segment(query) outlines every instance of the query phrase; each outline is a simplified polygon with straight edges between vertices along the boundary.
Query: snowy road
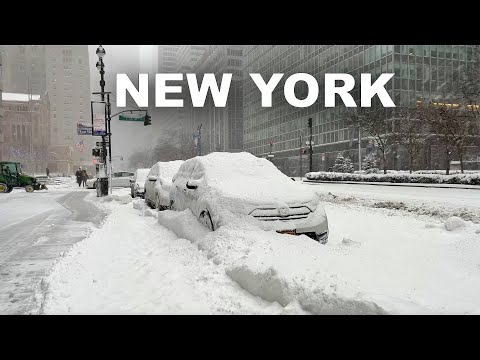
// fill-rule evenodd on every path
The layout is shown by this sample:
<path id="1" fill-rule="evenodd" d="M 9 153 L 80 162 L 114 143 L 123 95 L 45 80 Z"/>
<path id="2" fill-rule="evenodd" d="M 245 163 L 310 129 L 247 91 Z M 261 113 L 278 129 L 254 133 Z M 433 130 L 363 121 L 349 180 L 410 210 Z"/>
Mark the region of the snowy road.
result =
<path id="1" fill-rule="evenodd" d="M 45 272 L 62 253 L 70 249 L 73 244 L 88 236 L 93 226 L 98 226 L 103 219 L 105 214 L 83 199 L 92 192 L 83 190 L 79 191 L 66 190 L 36 192 L 29 194 L 22 190 L 15 190 L 9 194 L 1 194 L 0 203 L 0 314 L 20 314 L 28 312 L 33 302 L 34 293 Z"/>

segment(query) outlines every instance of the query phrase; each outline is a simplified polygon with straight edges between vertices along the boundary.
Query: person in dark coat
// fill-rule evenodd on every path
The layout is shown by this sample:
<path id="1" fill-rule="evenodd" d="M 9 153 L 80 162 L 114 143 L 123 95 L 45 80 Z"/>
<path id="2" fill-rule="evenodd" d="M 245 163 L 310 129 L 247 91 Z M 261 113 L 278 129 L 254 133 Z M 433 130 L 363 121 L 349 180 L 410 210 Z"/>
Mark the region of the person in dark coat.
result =
<path id="1" fill-rule="evenodd" d="M 46 174 L 48 178 L 50 174 L 50 171 L 48 167 L 46 169 Z"/>
<path id="2" fill-rule="evenodd" d="M 75 174 L 77 182 L 80 188 L 82 181 L 82 170 L 80 167 L 76 172 Z"/>
<path id="3" fill-rule="evenodd" d="M 86 182 L 88 178 L 88 174 L 85 168 L 82 172 L 82 186 L 84 187 L 86 186 Z"/>

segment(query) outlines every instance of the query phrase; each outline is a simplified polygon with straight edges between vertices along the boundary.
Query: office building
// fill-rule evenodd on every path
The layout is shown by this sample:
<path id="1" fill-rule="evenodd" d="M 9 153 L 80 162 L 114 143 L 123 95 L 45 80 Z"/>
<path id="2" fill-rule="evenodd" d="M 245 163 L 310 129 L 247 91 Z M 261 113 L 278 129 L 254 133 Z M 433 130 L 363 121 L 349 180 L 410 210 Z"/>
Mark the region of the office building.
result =
<path id="1" fill-rule="evenodd" d="M 358 130 L 351 128 L 345 118 L 343 105 L 337 98 L 337 106 L 333 108 L 324 108 L 324 86 L 323 81 L 325 73 L 347 73 L 352 75 L 359 85 L 360 73 L 371 73 L 373 82 L 381 73 L 395 73 L 393 79 L 388 82 L 386 88 L 396 105 L 408 105 L 413 106 L 417 103 L 434 99 L 445 99 L 455 86 L 457 75 L 467 66 L 473 66 L 474 55 L 474 47 L 465 45 L 267 45 L 252 45 L 245 48 L 244 89 L 244 149 L 258 156 L 266 157 L 271 149 L 274 156 L 274 163 L 285 173 L 292 176 L 298 176 L 300 169 L 300 148 L 305 147 L 308 134 L 307 122 L 310 116 L 313 120 L 313 171 L 328 170 L 333 164 L 338 153 L 342 152 L 358 164 Z M 320 89 L 318 100 L 314 105 L 306 108 L 296 108 L 287 103 L 284 97 L 283 90 L 284 80 L 294 73 L 309 73 L 317 79 Z M 273 103 L 271 108 L 262 107 L 260 93 L 248 73 L 260 73 L 267 82 L 274 73 L 284 73 L 284 77 L 273 93 Z M 423 168 L 441 167 L 444 161 L 441 144 L 429 144 L 419 160 L 417 166 Z M 374 142 L 367 138 L 367 134 L 362 134 L 362 157 L 374 148 Z M 406 156 L 399 154 L 389 166 L 393 168 L 405 168 L 408 162 Z M 307 93 L 306 83 L 299 83 L 296 88 L 297 98 L 304 99 Z M 474 168 L 478 148 L 470 148 L 467 157 Z M 358 85 L 350 92 L 359 105 L 359 89 Z M 303 168 L 308 170 L 308 156 L 303 156 L 304 161 Z"/>
<path id="2" fill-rule="evenodd" d="M 202 154 L 217 151 L 241 151 L 243 147 L 243 57 L 244 45 L 210 45 L 193 66 L 193 71 L 199 80 L 203 78 L 203 74 L 212 73 L 216 75 L 218 84 L 223 74 L 229 73 L 233 74 L 226 106 L 222 108 L 214 106 L 210 91 L 207 96 L 204 107 L 192 107 L 188 94 L 184 106 L 186 111 L 185 122 L 185 127 L 187 134 L 197 133 L 197 130 L 201 124 L 201 144 Z"/>

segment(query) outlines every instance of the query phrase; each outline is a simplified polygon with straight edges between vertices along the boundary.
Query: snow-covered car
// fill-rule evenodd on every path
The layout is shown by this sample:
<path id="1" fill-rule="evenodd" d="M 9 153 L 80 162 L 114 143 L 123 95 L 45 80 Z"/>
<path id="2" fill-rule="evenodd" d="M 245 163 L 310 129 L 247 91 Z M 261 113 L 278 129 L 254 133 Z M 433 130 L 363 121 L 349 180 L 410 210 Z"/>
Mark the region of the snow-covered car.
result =
<path id="1" fill-rule="evenodd" d="M 171 209 L 181 211 L 189 208 L 200 222 L 213 231 L 226 224 L 240 223 L 241 218 L 265 230 L 270 230 L 293 235 L 306 235 L 324 244 L 328 241 L 328 224 L 327 217 L 318 195 L 313 190 L 283 174 L 271 161 L 257 157 L 247 152 L 235 153 L 219 152 L 193 158 L 185 161 L 173 178 L 173 185 L 170 193 Z"/>
<path id="2" fill-rule="evenodd" d="M 163 162 L 159 162 L 152 166 L 145 182 L 145 201 L 148 206 L 161 210 L 169 208 L 170 202 L 170 191 L 172 183 L 172 178 L 176 173 L 184 161 L 180 160 L 174 160 L 176 161 Z"/>
<path id="3" fill-rule="evenodd" d="M 147 178 L 150 168 L 143 168 L 141 169 L 137 169 L 134 173 L 133 177 L 130 181 L 131 195 L 132 198 L 136 198 L 137 196 L 142 197 L 144 197 L 145 191 L 145 182 Z"/>
<path id="4" fill-rule="evenodd" d="M 117 171 L 119 172 L 114 172 L 112 175 L 112 187 L 130 187 L 130 180 L 133 176 L 134 174 L 133 172 L 123 171 Z M 96 188 L 97 177 L 96 179 L 95 177 L 91 179 L 87 179 L 86 183 L 86 187 L 89 188 Z"/>

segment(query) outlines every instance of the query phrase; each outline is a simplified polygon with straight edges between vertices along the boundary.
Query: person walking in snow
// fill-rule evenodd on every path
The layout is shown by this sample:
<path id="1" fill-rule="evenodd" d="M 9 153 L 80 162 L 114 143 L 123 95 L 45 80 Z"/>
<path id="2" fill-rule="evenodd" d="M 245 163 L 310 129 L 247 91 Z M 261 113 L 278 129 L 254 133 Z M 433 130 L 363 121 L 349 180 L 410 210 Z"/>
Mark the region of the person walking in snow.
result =
<path id="1" fill-rule="evenodd" d="M 80 188 L 82 181 L 82 171 L 81 167 L 79 168 L 78 169 L 75 174 L 77 182 Z"/>
<path id="2" fill-rule="evenodd" d="M 82 186 L 84 187 L 86 186 L 86 182 L 88 178 L 88 175 L 86 170 L 85 168 L 82 172 Z"/>

